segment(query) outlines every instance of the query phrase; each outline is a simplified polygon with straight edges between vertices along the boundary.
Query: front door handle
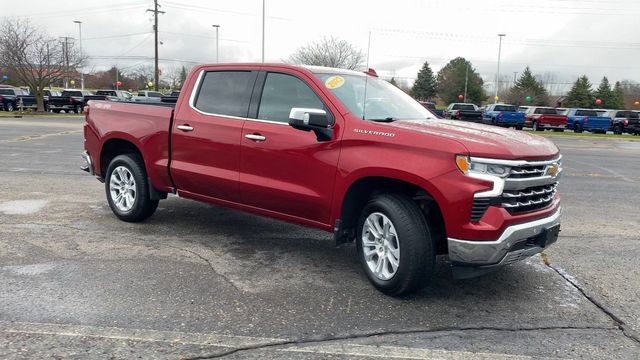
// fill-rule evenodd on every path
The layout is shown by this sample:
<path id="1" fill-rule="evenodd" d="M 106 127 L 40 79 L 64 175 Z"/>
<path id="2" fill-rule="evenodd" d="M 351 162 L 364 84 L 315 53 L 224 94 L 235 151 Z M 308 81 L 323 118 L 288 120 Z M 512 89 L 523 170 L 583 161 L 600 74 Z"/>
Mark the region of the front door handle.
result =
<path id="1" fill-rule="evenodd" d="M 194 128 L 187 124 L 182 124 L 177 126 L 178 129 L 187 132 L 189 132 L 194 130 Z"/>
<path id="2" fill-rule="evenodd" d="M 247 134 L 246 133 L 245 138 L 258 142 L 265 141 L 266 139 L 266 137 L 262 135 L 258 134 Z"/>

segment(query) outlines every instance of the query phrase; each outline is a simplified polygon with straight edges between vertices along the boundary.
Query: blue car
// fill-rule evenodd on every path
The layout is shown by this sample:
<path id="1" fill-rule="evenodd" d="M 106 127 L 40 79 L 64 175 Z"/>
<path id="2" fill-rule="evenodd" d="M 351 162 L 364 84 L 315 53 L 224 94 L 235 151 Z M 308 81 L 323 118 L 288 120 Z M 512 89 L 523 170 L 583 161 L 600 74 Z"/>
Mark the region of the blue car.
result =
<path id="1" fill-rule="evenodd" d="M 518 112 L 514 105 L 504 104 L 488 104 L 483 112 L 482 122 L 485 123 L 505 127 L 513 127 L 520 130 L 524 127 L 525 115 L 523 112 Z"/>
<path id="2" fill-rule="evenodd" d="M 577 133 L 580 133 L 586 131 L 597 133 L 606 133 L 611 127 L 611 118 L 604 116 L 599 116 L 598 111 L 591 109 L 570 108 L 565 111 L 568 118 L 567 123 L 567 128 L 572 130 Z"/>

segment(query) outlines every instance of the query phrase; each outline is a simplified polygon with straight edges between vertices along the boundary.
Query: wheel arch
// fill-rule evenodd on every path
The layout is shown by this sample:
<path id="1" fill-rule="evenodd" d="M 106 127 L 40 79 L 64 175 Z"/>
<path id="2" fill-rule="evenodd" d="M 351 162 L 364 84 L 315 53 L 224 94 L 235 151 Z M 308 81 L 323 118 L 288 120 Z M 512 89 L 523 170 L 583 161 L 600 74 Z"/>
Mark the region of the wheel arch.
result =
<path id="1" fill-rule="evenodd" d="M 140 149 L 140 147 L 135 141 L 125 134 L 114 134 L 107 139 L 102 145 L 100 149 L 98 168 L 100 172 L 100 176 L 103 180 L 106 175 L 106 170 L 110 163 L 116 156 L 126 154 L 135 154 L 139 155 L 145 164 L 145 169 L 148 171 L 144 157 Z"/>
<path id="2" fill-rule="evenodd" d="M 413 179 L 398 177 L 368 175 L 353 180 L 346 189 L 337 207 L 338 212 L 334 237 L 337 245 L 353 241 L 355 238 L 357 222 L 361 211 L 369 199 L 377 194 L 388 193 L 399 193 L 407 195 L 419 206 L 424 217 L 430 227 L 438 255 L 446 253 L 446 232 L 442 210 L 437 199 L 440 195 L 435 188 L 431 188 L 427 183 Z"/>

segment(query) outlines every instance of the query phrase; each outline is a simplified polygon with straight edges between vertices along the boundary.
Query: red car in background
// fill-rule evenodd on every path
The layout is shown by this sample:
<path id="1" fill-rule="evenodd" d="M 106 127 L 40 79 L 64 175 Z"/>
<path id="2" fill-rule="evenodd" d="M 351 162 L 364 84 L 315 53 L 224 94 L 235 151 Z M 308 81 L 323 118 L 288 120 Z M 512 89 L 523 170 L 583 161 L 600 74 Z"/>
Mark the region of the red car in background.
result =
<path id="1" fill-rule="evenodd" d="M 531 128 L 535 131 L 542 131 L 546 129 L 552 129 L 555 131 L 563 131 L 567 126 L 567 116 L 565 115 L 558 114 L 557 109 L 550 107 L 529 107 L 525 114 L 525 126 Z"/>

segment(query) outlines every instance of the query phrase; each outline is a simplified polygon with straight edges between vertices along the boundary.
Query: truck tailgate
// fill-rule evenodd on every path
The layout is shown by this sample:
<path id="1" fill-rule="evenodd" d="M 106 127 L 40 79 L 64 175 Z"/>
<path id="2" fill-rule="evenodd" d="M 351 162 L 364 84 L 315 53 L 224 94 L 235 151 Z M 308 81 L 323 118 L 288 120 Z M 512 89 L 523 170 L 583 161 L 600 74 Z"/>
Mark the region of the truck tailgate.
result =
<path id="1" fill-rule="evenodd" d="M 540 123 L 545 125 L 558 126 L 566 126 L 568 118 L 564 115 L 559 115 L 545 114 L 541 116 L 541 118 Z"/>
<path id="2" fill-rule="evenodd" d="M 599 117 L 591 116 L 589 117 L 588 118 L 588 124 L 587 128 L 600 129 L 607 130 L 610 128 L 611 124 L 611 119 L 608 117 Z"/>
<path id="3" fill-rule="evenodd" d="M 93 101 L 89 102 L 89 111 L 86 115 L 85 131 L 85 148 L 89 153 L 95 163 L 95 169 L 98 176 L 102 175 L 102 171 L 109 164 L 101 164 L 100 155 L 107 142 L 113 138 L 125 139 L 139 150 L 143 157 L 148 176 L 156 189 L 166 191 L 173 186 L 169 176 L 169 141 L 174 107 L 167 106 L 138 104 L 132 103 L 105 101 Z"/>
<path id="4" fill-rule="evenodd" d="M 524 118 L 525 114 L 524 113 L 516 112 L 508 112 L 504 111 L 506 112 L 502 112 L 502 119 L 503 121 L 516 122 L 524 122 Z"/>

